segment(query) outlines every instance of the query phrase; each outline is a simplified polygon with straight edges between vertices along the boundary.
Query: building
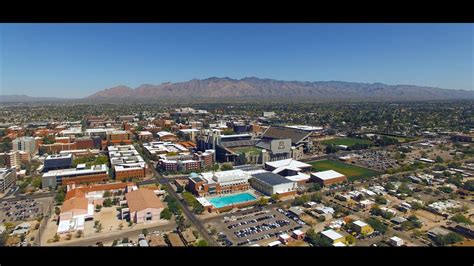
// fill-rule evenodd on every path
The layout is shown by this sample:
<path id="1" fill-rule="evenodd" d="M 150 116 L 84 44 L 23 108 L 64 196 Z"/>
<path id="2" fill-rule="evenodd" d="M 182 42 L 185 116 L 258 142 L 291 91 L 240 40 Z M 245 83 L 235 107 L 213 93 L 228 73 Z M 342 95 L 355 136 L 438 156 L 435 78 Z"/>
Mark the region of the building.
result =
<path id="1" fill-rule="evenodd" d="M 21 165 L 30 161 L 30 157 L 28 153 L 24 151 L 11 151 L 7 153 L 7 152 L 0 154 L 4 159 L 6 168 L 15 168 L 20 169 Z"/>
<path id="2" fill-rule="evenodd" d="M 23 151 L 28 153 L 31 159 L 36 152 L 37 152 L 36 145 L 36 141 L 34 137 L 21 137 L 14 139 L 12 142 L 12 150 L 15 151 Z"/>
<path id="3" fill-rule="evenodd" d="M 272 126 L 266 130 L 262 137 L 262 141 L 276 140 L 287 139 L 291 139 L 291 145 L 297 148 L 302 147 L 304 152 L 310 151 L 312 147 L 312 141 L 310 141 L 310 137 L 314 130 L 308 130 L 301 128 L 293 127 Z"/>
<path id="4" fill-rule="evenodd" d="M 107 133 L 107 142 L 109 146 L 112 145 L 124 145 L 131 144 L 132 140 L 132 133 L 128 131 L 119 130 L 115 130 Z"/>
<path id="5" fill-rule="evenodd" d="M 65 169 L 71 168 L 73 164 L 73 156 L 72 154 L 68 154 L 62 153 L 64 154 L 50 155 L 44 160 L 44 166 L 43 171 L 47 172 L 48 171 L 52 170 Z"/>
<path id="6" fill-rule="evenodd" d="M 90 137 L 83 137 L 79 138 L 75 138 L 74 141 L 76 145 L 75 149 L 92 149 L 96 148 L 96 146 L 93 139 Z"/>
<path id="7" fill-rule="evenodd" d="M 394 236 L 389 239 L 389 241 L 390 245 L 394 246 L 399 247 L 404 245 L 404 243 L 403 239 L 400 238 L 396 236 Z"/>
<path id="8" fill-rule="evenodd" d="M 215 150 L 206 150 L 205 152 L 201 152 L 201 151 L 198 152 L 193 154 L 194 159 L 203 162 L 203 167 L 205 168 L 209 168 L 213 166 L 215 162 L 214 160 L 215 154 Z"/>
<path id="9" fill-rule="evenodd" d="M 312 166 L 308 164 L 292 159 L 287 159 L 283 160 L 275 161 L 265 163 L 265 169 L 274 173 L 282 176 L 292 181 L 296 182 L 300 185 L 307 183 L 310 179 L 309 171 L 310 171 Z"/>
<path id="10" fill-rule="evenodd" d="M 65 200 L 60 208 L 59 221 L 57 233 L 61 234 L 70 233 L 74 231 L 80 230 L 84 230 L 85 221 L 88 220 L 93 219 L 94 211 L 94 204 L 90 203 L 83 193 L 78 193 L 73 196 Z"/>
<path id="11" fill-rule="evenodd" d="M 192 233 L 191 229 L 187 228 L 189 229 L 184 230 L 186 231 L 179 232 L 180 235 L 184 244 L 187 246 L 193 245 L 197 240 L 193 233 Z"/>
<path id="12" fill-rule="evenodd" d="M 197 129 L 202 127 L 202 122 L 200 127 L 193 127 L 190 129 L 181 129 L 177 131 L 177 135 L 182 139 L 187 141 L 191 141 L 195 142 L 196 140 L 197 135 L 201 132 L 199 131 L 201 130 Z"/>
<path id="13" fill-rule="evenodd" d="M 131 220 L 135 223 L 145 223 L 152 222 L 160 220 L 160 216 L 161 212 L 164 208 L 164 206 L 153 190 L 140 188 L 133 191 L 129 192 L 125 195 Z"/>
<path id="14" fill-rule="evenodd" d="M 75 149 L 73 150 L 64 150 L 59 152 L 60 155 L 69 154 L 70 154 L 74 157 L 73 158 L 85 157 L 89 157 L 93 156 L 96 157 L 100 155 L 100 151 L 97 149 Z"/>
<path id="15" fill-rule="evenodd" d="M 284 233 L 280 235 L 279 234 L 278 239 L 281 243 L 286 244 L 290 241 L 291 241 L 291 237 L 288 234 Z"/>
<path id="16" fill-rule="evenodd" d="M 148 245 L 151 247 L 166 247 L 167 245 L 165 240 L 163 236 L 154 234 L 150 234 L 146 236 L 146 238 L 148 241 Z"/>
<path id="17" fill-rule="evenodd" d="M 138 133 L 138 140 L 144 142 L 152 141 L 153 139 L 153 134 L 151 132 L 147 131 L 140 131 L 142 132 Z"/>
<path id="18" fill-rule="evenodd" d="M 314 173 L 311 173 L 311 181 L 315 182 L 321 185 L 321 187 L 343 182 L 347 181 L 347 177 L 344 175 L 340 173 L 333 170 L 329 170 L 325 171 L 322 171 Z"/>
<path id="19" fill-rule="evenodd" d="M 144 178 L 146 169 L 146 163 L 136 150 L 133 145 L 121 145 L 117 146 L 108 146 L 109 157 L 115 180 L 120 180 L 138 178 Z"/>
<path id="20" fill-rule="evenodd" d="M 176 233 L 169 233 L 167 236 L 169 245 L 172 247 L 184 247 L 185 245 L 178 234 Z"/>
<path id="21" fill-rule="evenodd" d="M 456 134 L 451 137 L 452 141 L 467 142 L 474 142 L 474 134 Z"/>
<path id="22" fill-rule="evenodd" d="M 303 240 L 305 236 L 304 232 L 299 229 L 295 230 L 293 230 L 292 233 L 292 237 L 297 240 Z"/>
<path id="23" fill-rule="evenodd" d="M 84 164 L 76 166 L 76 168 L 57 170 L 53 170 L 43 174 L 42 179 L 42 188 L 55 187 L 58 185 L 79 184 L 82 183 L 91 183 L 107 181 L 109 178 L 108 172 L 108 168 L 106 164 L 100 165 L 94 165 L 89 168 L 85 168 Z"/>
<path id="24" fill-rule="evenodd" d="M 77 135 L 82 135 L 82 127 L 73 127 L 63 130 L 60 131 L 59 134 L 60 135 L 64 137 L 73 137 Z"/>
<path id="25" fill-rule="evenodd" d="M 16 180 L 16 169 L 14 168 L 0 168 L 0 193 L 3 193 L 14 184 L 15 184 Z"/>
<path id="26" fill-rule="evenodd" d="M 234 170 L 225 171 L 217 172 L 206 172 L 199 174 L 192 174 L 188 177 L 189 181 L 187 186 L 187 190 L 191 192 L 200 197 L 204 196 L 220 194 L 225 194 L 234 193 L 240 191 L 244 191 L 250 189 L 249 180 L 252 176 L 248 173 L 239 169 Z"/>
<path id="27" fill-rule="evenodd" d="M 144 143 L 143 146 L 144 149 L 151 158 L 158 159 L 159 154 L 160 155 L 167 155 L 190 154 L 189 149 L 180 144 L 164 141 L 154 141 L 156 142 L 152 142 Z"/>
<path id="28" fill-rule="evenodd" d="M 270 196 L 276 193 L 280 197 L 290 196 L 296 194 L 297 185 L 296 182 L 292 181 L 274 173 L 270 172 L 263 172 L 259 173 L 252 174 L 252 178 L 250 179 L 250 183 L 253 188 L 261 192 L 266 195 Z"/>
<path id="29" fill-rule="evenodd" d="M 364 235 L 369 235 L 373 233 L 374 231 L 374 229 L 368 224 L 362 221 L 358 220 L 353 222 L 354 228 L 357 233 Z"/>
<path id="30" fill-rule="evenodd" d="M 178 140 L 178 138 L 175 134 L 165 131 L 161 131 L 157 133 L 157 135 L 160 141 L 170 142 L 174 142 Z"/>
<path id="31" fill-rule="evenodd" d="M 345 237 L 339 233 L 332 229 L 328 229 L 330 230 L 322 231 L 321 234 L 322 236 L 330 241 L 333 245 L 337 243 L 342 243 L 345 241 Z"/>

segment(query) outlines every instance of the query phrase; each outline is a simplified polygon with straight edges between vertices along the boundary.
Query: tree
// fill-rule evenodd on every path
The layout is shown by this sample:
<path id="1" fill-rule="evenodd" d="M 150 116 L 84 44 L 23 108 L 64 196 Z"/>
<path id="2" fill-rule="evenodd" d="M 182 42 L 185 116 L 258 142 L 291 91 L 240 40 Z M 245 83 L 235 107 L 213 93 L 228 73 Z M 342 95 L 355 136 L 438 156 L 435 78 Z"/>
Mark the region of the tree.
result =
<path id="1" fill-rule="evenodd" d="M 76 233 L 76 237 L 79 238 L 81 238 L 83 234 L 83 231 L 82 230 L 78 230 Z"/>
<path id="2" fill-rule="evenodd" d="M 1 234 L 0 235 L 0 246 L 5 246 L 7 240 L 9 236 L 8 237 L 8 233 L 6 230 Z"/>
<path id="3" fill-rule="evenodd" d="M 377 195 L 375 198 L 375 202 L 378 204 L 387 204 L 387 199 L 381 195 Z"/>
<path id="4" fill-rule="evenodd" d="M 278 202 L 279 198 L 278 194 L 272 194 L 271 196 L 271 200 L 274 202 Z"/>
<path id="5" fill-rule="evenodd" d="M 200 214 L 204 212 L 204 208 L 199 202 L 195 202 L 193 206 L 193 212 L 197 214 Z"/>
<path id="6" fill-rule="evenodd" d="M 110 198 L 106 198 L 103 203 L 103 206 L 106 207 L 111 207 L 112 205 L 113 204 L 111 199 Z"/>
<path id="7" fill-rule="evenodd" d="M 349 234 L 350 235 L 346 235 L 345 240 L 348 245 L 352 245 L 356 243 L 356 241 L 355 237 Z"/>
<path id="8" fill-rule="evenodd" d="M 202 239 L 200 240 L 196 243 L 197 248 L 198 247 L 202 247 L 209 246 L 208 242 L 206 240 Z"/>
<path id="9" fill-rule="evenodd" d="M 60 208 L 56 206 L 55 209 L 55 214 L 58 215 L 59 215 L 61 211 L 60 212 Z"/>
<path id="10" fill-rule="evenodd" d="M 143 235 L 147 236 L 149 233 L 147 229 L 143 229 L 142 232 Z"/>
<path id="11" fill-rule="evenodd" d="M 463 188 L 470 191 L 474 191 L 474 180 L 469 180 L 465 182 Z"/>
<path id="12" fill-rule="evenodd" d="M 316 202 L 321 202 L 322 200 L 322 194 L 320 193 L 313 193 L 310 198 L 312 202 L 313 201 Z"/>
<path id="13" fill-rule="evenodd" d="M 100 212 L 100 211 L 102 207 L 102 205 L 97 204 L 95 207 L 96 211 L 99 212 Z"/>
<path id="14" fill-rule="evenodd" d="M 268 198 L 262 197 L 260 197 L 256 204 L 258 206 L 264 206 L 269 202 Z"/>
<path id="15" fill-rule="evenodd" d="M 435 162 L 438 163 L 443 163 L 444 161 L 439 155 L 435 158 Z"/>
<path id="16" fill-rule="evenodd" d="M 467 217 L 460 213 L 458 213 L 456 214 L 449 219 L 456 222 L 458 223 L 471 224 L 472 224 L 472 222 L 469 217 Z"/>
<path id="17" fill-rule="evenodd" d="M 60 236 L 56 233 L 53 238 L 53 240 L 54 242 L 58 242 L 60 240 Z"/>
<path id="18" fill-rule="evenodd" d="M 58 186 L 58 191 L 56 197 L 56 201 L 59 205 L 60 204 L 64 202 L 66 193 L 65 192 L 65 187 L 64 189 L 61 185 L 59 188 Z"/>
<path id="19" fill-rule="evenodd" d="M 314 229 L 309 229 L 306 233 L 306 237 L 309 243 L 310 243 L 314 246 L 332 246 L 332 244 L 330 240 L 324 237 L 322 237 L 322 235 L 315 232 Z"/>
<path id="20" fill-rule="evenodd" d="M 123 225 L 121 222 L 118 227 L 119 230 L 122 230 L 123 229 Z"/>
<path id="21" fill-rule="evenodd" d="M 170 208 L 166 208 L 164 209 L 163 209 L 160 215 L 160 217 L 161 219 L 170 220 L 172 216 L 172 214 L 170 210 L 168 209 Z"/>
<path id="22" fill-rule="evenodd" d="M 102 231 L 103 227 L 102 223 L 99 222 L 99 223 L 96 228 L 96 232 L 99 233 Z"/>
<path id="23" fill-rule="evenodd" d="M 106 198 L 111 197 L 111 192 L 110 191 L 106 191 L 103 193 L 103 197 Z"/>
<path id="24" fill-rule="evenodd" d="M 419 203 L 414 201 L 410 203 L 412 209 L 414 210 L 418 210 L 422 208 L 422 205 Z"/>
<path id="25" fill-rule="evenodd" d="M 225 163 L 226 164 L 222 164 L 220 167 L 220 170 L 224 171 L 229 170 L 233 170 L 233 166 L 231 164 Z"/>
<path id="26" fill-rule="evenodd" d="M 321 187 L 319 183 L 314 183 L 309 189 L 308 191 L 310 192 L 319 191 L 321 190 Z"/>
<path id="27" fill-rule="evenodd" d="M 451 193 L 453 190 L 451 187 L 443 186 L 444 187 L 439 187 L 438 190 L 443 192 L 447 194 Z"/>
<path id="28" fill-rule="evenodd" d="M 377 231 L 381 232 L 383 235 L 386 232 L 387 228 L 388 227 L 384 224 L 378 219 L 374 217 L 369 217 L 367 220 L 367 224 L 368 224 Z"/>

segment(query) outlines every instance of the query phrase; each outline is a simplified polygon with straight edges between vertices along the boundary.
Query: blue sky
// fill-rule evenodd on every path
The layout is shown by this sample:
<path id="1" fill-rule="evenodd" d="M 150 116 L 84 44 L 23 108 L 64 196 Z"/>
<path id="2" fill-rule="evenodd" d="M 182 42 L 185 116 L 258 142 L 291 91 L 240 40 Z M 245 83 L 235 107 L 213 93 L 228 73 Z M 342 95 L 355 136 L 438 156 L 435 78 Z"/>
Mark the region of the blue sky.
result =
<path id="1" fill-rule="evenodd" d="M 33 96 L 82 97 L 103 89 L 119 85 L 134 87 L 144 84 L 185 81 L 195 78 L 222 77 L 241 78 L 251 76 L 284 80 L 315 81 L 336 80 L 374 83 L 427 85 L 444 88 L 474 90 L 474 75 L 473 24 L 0 24 L 0 94 L 25 94 Z"/>

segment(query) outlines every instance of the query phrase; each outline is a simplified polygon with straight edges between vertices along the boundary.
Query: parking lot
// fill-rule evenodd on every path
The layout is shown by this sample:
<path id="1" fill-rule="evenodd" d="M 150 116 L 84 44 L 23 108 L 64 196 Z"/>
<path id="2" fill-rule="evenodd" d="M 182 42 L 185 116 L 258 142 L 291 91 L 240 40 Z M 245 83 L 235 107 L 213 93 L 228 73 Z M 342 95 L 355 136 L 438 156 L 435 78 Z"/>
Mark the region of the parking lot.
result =
<path id="1" fill-rule="evenodd" d="M 25 221 L 37 219 L 42 213 L 42 208 L 41 203 L 33 199 L 27 199 L 29 200 L 24 200 L 13 202 L 5 202 L 1 203 L 0 208 L 0 222 L 6 222 Z"/>
<path id="2" fill-rule="evenodd" d="M 251 213 L 240 214 L 239 216 L 234 216 L 232 220 L 226 217 L 215 224 L 218 234 L 218 241 L 225 246 L 239 246 L 255 244 L 261 241 L 267 240 L 272 238 L 276 239 L 280 234 L 285 233 L 291 234 L 292 231 L 303 227 L 304 222 L 289 213 L 282 210 L 280 212 L 274 209 L 259 209 Z"/>

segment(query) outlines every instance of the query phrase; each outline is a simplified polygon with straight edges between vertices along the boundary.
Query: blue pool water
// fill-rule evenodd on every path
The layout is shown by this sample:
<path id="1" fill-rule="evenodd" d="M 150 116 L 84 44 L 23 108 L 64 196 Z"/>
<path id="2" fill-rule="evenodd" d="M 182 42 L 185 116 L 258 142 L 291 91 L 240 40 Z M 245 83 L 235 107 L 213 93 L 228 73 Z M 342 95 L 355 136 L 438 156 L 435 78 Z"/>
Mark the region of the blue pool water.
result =
<path id="1" fill-rule="evenodd" d="M 214 207 L 219 208 L 220 208 L 232 205 L 256 200 L 256 197 L 252 195 L 249 193 L 239 193 L 241 194 L 236 194 L 227 196 L 223 196 L 209 199 L 208 200 Z"/>

